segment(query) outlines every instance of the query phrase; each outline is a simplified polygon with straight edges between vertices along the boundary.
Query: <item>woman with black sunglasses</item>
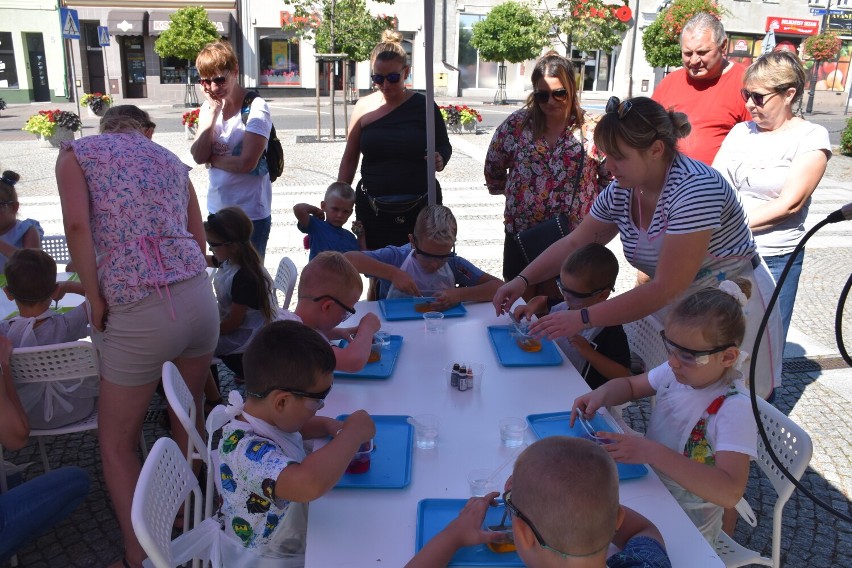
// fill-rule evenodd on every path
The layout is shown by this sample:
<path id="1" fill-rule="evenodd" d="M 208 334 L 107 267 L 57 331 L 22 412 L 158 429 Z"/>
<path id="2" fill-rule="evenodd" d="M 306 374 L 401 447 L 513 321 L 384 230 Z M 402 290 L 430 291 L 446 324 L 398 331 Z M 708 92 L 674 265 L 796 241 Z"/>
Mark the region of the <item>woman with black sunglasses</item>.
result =
<path id="1" fill-rule="evenodd" d="M 692 129 L 685 114 L 667 110 L 647 96 L 622 101 L 613 96 L 606 105 L 606 113 L 595 128 L 594 142 L 606 156 L 607 167 L 615 178 L 594 202 L 589 214 L 572 233 L 553 244 L 495 295 L 494 302 L 498 314 L 509 309 L 530 284 L 555 277 L 563 260 L 579 247 L 592 242 L 607 243 L 619 235 L 627 262 L 652 277 L 648 283 L 584 309 L 552 313 L 534 323 L 530 331 L 552 338 L 571 337 L 584 329 L 628 323 L 653 314 L 661 322 L 670 304 L 682 296 L 739 276 L 750 279 L 753 292 L 745 309 L 748 319 L 743 349 L 751 354 L 758 327 L 775 284 L 758 253 L 737 193 L 716 170 L 677 151 L 677 142 Z M 757 369 L 756 393 L 763 398 L 770 397 L 774 387 L 780 384 L 783 346 L 778 308 L 774 308 L 761 344 Z"/>
<path id="2" fill-rule="evenodd" d="M 557 216 L 567 217 L 567 230 L 573 230 L 587 214 L 592 203 L 609 179 L 602 165 L 603 157 L 595 148 L 592 138 L 595 119 L 588 117 L 580 107 L 574 69 L 570 61 L 555 52 L 549 52 L 537 62 L 531 76 L 534 91 L 528 97 L 525 106 L 508 117 L 495 131 L 486 158 L 484 174 L 489 193 L 493 195 L 505 195 L 505 236 L 503 260 L 503 276 L 506 281 L 516 277 L 527 264 L 523 251 L 515 240 L 515 235 Z M 550 279 L 546 286 L 530 287 L 528 297 L 540 294 L 561 298 Z"/>
<path id="3" fill-rule="evenodd" d="M 376 91 L 358 100 L 351 119 L 346 147 L 339 166 L 338 181 L 352 185 L 361 154 L 361 179 L 356 187 L 355 219 L 362 224 L 368 249 L 375 249 L 390 245 L 399 246 L 407 243 L 419 211 L 428 205 L 428 177 L 427 159 L 433 159 L 437 173 L 443 170 L 452 153 L 446 127 L 436 104 L 434 124 L 436 151 L 434 157 L 426 157 L 426 96 L 406 89 L 405 83 L 410 73 L 407 53 L 401 44 L 402 34 L 387 30 L 371 55 L 372 81 Z M 442 203 L 441 188 L 436 183 L 437 203 Z"/>
<path id="4" fill-rule="evenodd" d="M 804 225 L 812 195 L 825 172 L 831 149 L 828 131 L 822 126 L 794 116 L 793 108 L 802 100 L 806 78 L 804 68 L 796 55 L 785 50 L 764 55 L 745 71 L 741 94 L 753 120 L 736 125 L 726 137 L 714 161 L 713 165 L 740 194 L 759 251 L 777 282 L 793 251 L 805 233 Z M 779 295 L 779 305 L 786 338 L 790 324 L 804 256 L 804 249 L 793 263 Z"/>

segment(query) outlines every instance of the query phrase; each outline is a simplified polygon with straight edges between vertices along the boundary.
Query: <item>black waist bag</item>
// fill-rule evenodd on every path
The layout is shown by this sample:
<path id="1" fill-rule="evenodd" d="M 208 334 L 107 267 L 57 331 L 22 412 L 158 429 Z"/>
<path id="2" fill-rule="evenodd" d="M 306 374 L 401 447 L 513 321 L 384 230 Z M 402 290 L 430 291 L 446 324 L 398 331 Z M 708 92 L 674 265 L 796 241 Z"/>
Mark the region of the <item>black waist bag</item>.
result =
<path id="1" fill-rule="evenodd" d="M 376 215 L 380 214 L 399 215 L 421 208 L 428 198 L 428 194 L 417 195 L 412 194 L 376 196 L 371 196 L 361 182 L 359 182 L 359 190 L 363 192 Z"/>

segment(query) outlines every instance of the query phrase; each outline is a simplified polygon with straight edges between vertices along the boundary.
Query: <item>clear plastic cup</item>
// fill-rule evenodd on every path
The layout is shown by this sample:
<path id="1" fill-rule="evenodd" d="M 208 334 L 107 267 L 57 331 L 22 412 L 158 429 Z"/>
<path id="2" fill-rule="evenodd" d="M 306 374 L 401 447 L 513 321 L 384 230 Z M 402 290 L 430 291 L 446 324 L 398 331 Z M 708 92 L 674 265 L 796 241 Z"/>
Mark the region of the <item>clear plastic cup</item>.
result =
<path id="1" fill-rule="evenodd" d="M 370 470 L 371 460 L 371 454 L 374 450 L 374 444 L 373 439 L 361 445 L 349 465 L 347 466 L 346 473 L 357 474 L 365 473 Z"/>
<path id="2" fill-rule="evenodd" d="M 438 334 L 443 333 L 443 324 L 444 314 L 440 312 L 431 311 L 423 314 L 423 318 L 425 323 L 425 332 L 428 334 Z"/>
<path id="3" fill-rule="evenodd" d="M 417 423 L 414 425 L 415 429 L 415 444 L 417 448 L 427 450 L 436 448 L 439 431 L 439 419 L 436 415 L 425 414 L 413 417 Z"/>
<path id="4" fill-rule="evenodd" d="M 509 448 L 516 448 L 521 446 L 524 442 L 524 435 L 528 425 L 524 419 L 516 417 L 507 417 L 499 420 L 499 427 L 501 440 L 503 445 Z"/>
<path id="5" fill-rule="evenodd" d="M 468 476 L 468 481 L 471 493 L 473 497 L 484 496 L 491 492 L 496 490 L 493 477 L 494 469 L 473 469 Z"/>

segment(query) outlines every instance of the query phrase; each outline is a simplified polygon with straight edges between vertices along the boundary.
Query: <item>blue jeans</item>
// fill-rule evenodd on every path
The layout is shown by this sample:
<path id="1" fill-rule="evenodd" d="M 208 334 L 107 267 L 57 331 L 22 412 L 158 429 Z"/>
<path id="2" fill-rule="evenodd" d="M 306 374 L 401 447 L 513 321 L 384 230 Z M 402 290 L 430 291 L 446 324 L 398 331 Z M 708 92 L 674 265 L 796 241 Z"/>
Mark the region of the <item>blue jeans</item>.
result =
<path id="1" fill-rule="evenodd" d="M 802 250 L 794 261 L 788 274 L 778 298 L 778 305 L 782 319 L 783 331 L 783 338 L 785 342 L 790 325 L 800 276 L 802 271 L 804 254 L 804 250 Z M 763 256 L 771 274 L 777 283 L 787 263 L 792 256 L 792 252 L 787 254 L 775 256 Z"/>
<path id="2" fill-rule="evenodd" d="M 253 245 L 259 254 L 262 260 L 264 259 L 267 245 L 271 230 L 271 216 L 265 217 L 267 218 L 252 221 L 253 225 L 253 232 L 250 240 Z"/>
<path id="3" fill-rule="evenodd" d="M 85 471 L 77 467 L 65 467 L 47 472 L 0 495 L 0 564 L 4 564 L 26 543 L 42 535 L 72 513 L 77 506 L 84 500 L 89 491 L 89 477 Z"/>

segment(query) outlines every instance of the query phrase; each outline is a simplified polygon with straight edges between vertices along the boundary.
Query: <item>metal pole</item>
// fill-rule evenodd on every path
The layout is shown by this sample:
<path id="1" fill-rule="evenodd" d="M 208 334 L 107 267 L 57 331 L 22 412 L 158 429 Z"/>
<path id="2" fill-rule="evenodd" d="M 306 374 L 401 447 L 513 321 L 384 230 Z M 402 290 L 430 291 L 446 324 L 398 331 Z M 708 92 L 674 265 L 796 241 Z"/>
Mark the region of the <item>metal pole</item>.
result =
<path id="1" fill-rule="evenodd" d="M 108 67 L 108 59 L 106 51 L 105 46 L 101 46 L 102 54 L 104 61 L 105 73 L 106 77 L 105 92 L 111 96 L 112 96 L 110 82 Z"/>
<path id="2" fill-rule="evenodd" d="M 333 60 L 329 62 L 330 64 L 330 71 L 329 75 L 330 81 L 330 111 L 331 117 L 330 134 L 330 138 L 333 142 L 335 139 L 335 132 L 336 128 L 335 117 L 335 89 L 336 75 L 335 71 L 336 61 Z"/>
<path id="3" fill-rule="evenodd" d="M 634 24 L 632 32 L 631 45 L 631 50 L 629 62 L 628 77 L 629 75 L 627 99 L 633 98 L 634 75 L 634 63 L 638 30 L 638 20 L 640 5 L 640 0 L 636 0 L 636 8 L 633 16 Z"/>
<path id="4" fill-rule="evenodd" d="M 434 101 L 434 84 L 433 61 L 434 33 L 434 0 L 424 0 L 424 17 L 425 45 L 426 49 L 425 58 L 426 92 L 426 110 L 425 114 L 427 138 L 426 150 L 428 201 L 430 205 L 436 204 L 435 155 Z"/>
<path id="5" fill-rule="evenodd" d="M 68 61 L 71 67 L 72 81 L 72 85 L 77 114 L 79 116 L 81 115 L 79 97 L 77 88 L 76 67 L 74 63 L 74 55 L 71 46 L 71 39 L 66 39 L 66 51 L 68 54 Z"/>
<path id="6" fill-rule="evenodd" d="M 809 114 L 813 112 L 814 99 L 815 95 L 815 88 L 818 76 L 818 69 L 821 62 L 814 59 L 814 63 L 809 92 L 809 96 L 805 112 Z M 831 7 L 831 0 L 827 0 L 827 5 L 822 20 L 822 26 L 820 33 L 827 31 L 828 18 Z"/>
<path id="7" fill-rule="evenodd" d="M 317 142 L 320 142 L 321 138 L 321 117 L 320 94 L 320 78 L 321 64 L 320 59 L 316 59 L 316 76 L 315 80 L 316 90 L 316 134 Z"/>
<path id="8" fill-rule="evenodd" d="M 344 59 L 343 62 L 343 101 L 344 123 L 344 139 L 348 141 L 348 105 L 346 93 L 348 86 L 349 71 L 348 68 L 348 59 Z"/>

